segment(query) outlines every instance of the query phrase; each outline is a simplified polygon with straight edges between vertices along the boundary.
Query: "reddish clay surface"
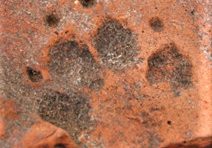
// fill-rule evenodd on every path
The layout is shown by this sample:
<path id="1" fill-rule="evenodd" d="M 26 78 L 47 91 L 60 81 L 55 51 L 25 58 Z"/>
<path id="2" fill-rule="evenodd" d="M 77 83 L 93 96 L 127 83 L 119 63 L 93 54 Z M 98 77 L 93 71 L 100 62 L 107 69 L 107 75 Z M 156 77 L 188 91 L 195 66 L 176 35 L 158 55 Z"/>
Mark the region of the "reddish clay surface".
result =
<path id="1" fill-rule="evenodd" d="M 131 147 L 154 148 L 162 147 L 173 148 L 187 147 L 192 148 L 212 148 L 212 137 L 211 62 L 211 2 L 206 0 L 113 0 L 8 0 L 0 0 L 0 116 L 0 148 L 72 148 L 76 147 L 113 148 Z"/>

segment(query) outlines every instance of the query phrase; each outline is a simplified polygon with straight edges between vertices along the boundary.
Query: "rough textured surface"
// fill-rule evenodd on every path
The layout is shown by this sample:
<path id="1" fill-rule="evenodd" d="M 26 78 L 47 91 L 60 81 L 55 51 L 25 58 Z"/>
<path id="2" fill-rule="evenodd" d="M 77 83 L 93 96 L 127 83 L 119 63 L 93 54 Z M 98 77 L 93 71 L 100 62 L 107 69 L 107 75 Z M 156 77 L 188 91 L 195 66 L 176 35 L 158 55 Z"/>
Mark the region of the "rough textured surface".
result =
<path id="1" fill-rule="evenodd" d="M 90 108 L 88 103 L 88 99 L 73 93 L 74 92 L 69 92 L 69 94 L 59 93 L 61 92 L 48 91 L 48 94 L 44 94 L 41 98 L 38 104 L 39 104 L 38 114 L 40 115 L 42 119 L 51 123 L 66 130 L 77 142 L 77 137 L 80 132 L 81 131 L 87 129 L 90 125 L 91 124 L 90 119 L 88 113 Z"/>
<path id="2" fill-rule="evenodd" d="M 82 147 L 102 148 L 133 147 L 155 148 L 162 147 L 211 147 L 212 126 L 211 77 L 211 1 L 205 0 L 83 0 L 0 0 L 0 107 L 0 148 L 54 148 L 63 147 L 67 148 Z"/>
<path id="3" fill-rule="evenodd" d="M 150 19 L 149 23 L 151 27 L 155 32 L 159 32 L 163 31 L 164 25 L 163 21 L 158 17 L 154 17 Z"/>
<path id="4" fill-rule="evenodd" d="M 139 49 L 137 44 L 136 37 L 132 32 L 131 30 L 127 28 L 125 29 L 122 25 L 121 23 L 116 20 L 112 19 L 108 19 L 107 21 L 106 19 L 102 26 L 99 27 L 96 35 L 94 38 L 94 46 L 98 52 L 100 56 L 101 60 L 101 63 L 108 67 L 112 69 L 119 70 L 124 68 L 136 61 L 136 57 L 138 54 Z"/>
<path id="5" fill-rule="evenodd" d="M 148 59 L 148 68 L 147 72 L 146 77 L 150 84 L 158 83 L 161 82 L 165 81 L 169 82 L 174 92 L 176 92 L 181 88 L 185 89 L 192 86 L 192 65 L 190 61 L 185 57 L 181 54 L 179 52 L 174 42 L 169 44 L 167 44 L 161 49 L 160 49 L 151 55 Z"/>

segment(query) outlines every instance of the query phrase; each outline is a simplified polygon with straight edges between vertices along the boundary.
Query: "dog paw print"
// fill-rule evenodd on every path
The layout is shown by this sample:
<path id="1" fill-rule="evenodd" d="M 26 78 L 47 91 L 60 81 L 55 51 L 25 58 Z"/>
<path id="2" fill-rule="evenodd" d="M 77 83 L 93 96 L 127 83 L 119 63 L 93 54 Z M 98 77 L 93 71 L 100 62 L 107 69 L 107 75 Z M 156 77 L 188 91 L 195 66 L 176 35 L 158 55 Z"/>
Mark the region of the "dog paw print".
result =
<path id="1" fill-rule="evenodd" d="M 81 88 L 85 87 L 97 91 L 104 87 L 104 83 L 103 72 L 105 68 L 113 71 L 111 72 L 122 71 L 138 63 L 140 50 L 137 42 L 137 38 L 135 34 L 132 30 L 126 27 L 116 19 L 107 18 L 97 29 L 95 34 L 92 40 L 92 44 L 97 54 L 98 61 L 94 57 L 90 51 L 89 46 L 82 41 L 80 41 L 73 36 L 69 40 L 57 42 L 48 52 L 49 59 L 48 64 L 48 69 L 53 81 L 58 84 L 61 88 L 65 88 L 65 92 L 56 91 L 53 89 L 45 91 L 38 101 L 38 112 L 41 118 L 51 123 L 68 131 L 73 138 L 77 141 L 77 138 L 82 131 L 89 129 L 92 124 L 91 118 L 89 114 L 90 110 L 89 102 L 89 98 L 82 94 Z M 170 43 L 155 52 L 147 59 L 148 67 L 146 77 L 150 84 L 154 84 L 162 82 L 168 82 L 173 89 L 187 88 L 192 85 L 192 65 L 190 61 L 187 57 L 180 53 L 175 43 Z M 150 23 L 153 30 L 157 32 L 163 31 L 164 23 L 158 18 L 153 18 Z M 31 70 L 30 73 L 38 77 L 39 73 Z M 150 125 L 155 123 L 153 121 Z"/>
<path id="2" fill-rule="evenodd" d="M 77 142 L 77 137 L 82 130 L 86 130 L 90 126 L 91 120 L 89 114 L 90 109 L 89 104 L 89 97 L 84 97 L 81 93 L 81 88 L 86 87 L 96 91 L 100 90 L 104 85 L 104 80 L 102 76 L 103 70 L 105 67 L 113 70 L 121 70 L 135 63 L 135 60 L 138 55 L 139 51 L 137 44 L 136 36 L 134 34 L 130 29 L 126 28 L 119 22 L 113 19 L 110 19 L 103 22 L 103 24 L 97 29 L 97 33 L 93 39 L 93 44 L 98 54 L 99 54 L 100 62 L 96 61 L 89 48 L 83 41 L 79 41 L 74 37 L 70 37 L 69 40 L 57 42 L 53 47 L 49 49 L 48 54 L 49 60 L 47 65 L 53 82 L 58 84 L 61 88 L 65 88 L 64 92 L 55 91 L 55 89 L 45 90 L 38 101 L 38 113 L 42 119 L 51 123 L 68 131 Z M 31 70 L 30 72 L 38 78 L 39 72 Z"/>

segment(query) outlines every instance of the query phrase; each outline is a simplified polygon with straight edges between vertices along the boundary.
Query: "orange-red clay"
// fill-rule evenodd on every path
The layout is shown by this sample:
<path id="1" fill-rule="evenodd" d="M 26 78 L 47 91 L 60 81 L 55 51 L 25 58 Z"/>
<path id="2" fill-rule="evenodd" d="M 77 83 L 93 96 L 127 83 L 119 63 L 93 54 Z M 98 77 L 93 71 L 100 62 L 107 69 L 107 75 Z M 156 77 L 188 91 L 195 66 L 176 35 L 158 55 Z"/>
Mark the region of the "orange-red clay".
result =
<path id="1" fill-rule="evenodd" d="M 74 0 L 0 0 L 0 144 L 0 148 L 73 148 L 77 147 L 100 148 L 182 148 L 212 148 L 212 110 L 211 87 L 212 83 L 211 64 L 211 2 L 206 0 Z"/>

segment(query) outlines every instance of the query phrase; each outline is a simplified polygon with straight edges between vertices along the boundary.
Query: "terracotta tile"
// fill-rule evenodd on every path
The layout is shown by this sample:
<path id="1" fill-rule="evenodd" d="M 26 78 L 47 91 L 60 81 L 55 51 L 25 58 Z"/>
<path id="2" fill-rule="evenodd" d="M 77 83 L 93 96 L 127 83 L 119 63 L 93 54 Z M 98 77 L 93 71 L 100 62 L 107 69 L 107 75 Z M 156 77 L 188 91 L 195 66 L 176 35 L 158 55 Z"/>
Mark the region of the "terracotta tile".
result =
<path id="1" fill-rule="evenodd" d="M 193 0 L 95 0 L 6 0 L 0 0 L 0 34 L 0 148 L 42 148 L 85 147 L 108 147 L 112 148 L 123 147 L 140 147 L 144 148 L 173 147 L 211 147 L 212 126 L 211 71 L 211 1 Z"/>

